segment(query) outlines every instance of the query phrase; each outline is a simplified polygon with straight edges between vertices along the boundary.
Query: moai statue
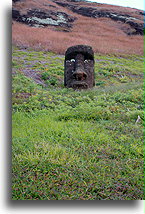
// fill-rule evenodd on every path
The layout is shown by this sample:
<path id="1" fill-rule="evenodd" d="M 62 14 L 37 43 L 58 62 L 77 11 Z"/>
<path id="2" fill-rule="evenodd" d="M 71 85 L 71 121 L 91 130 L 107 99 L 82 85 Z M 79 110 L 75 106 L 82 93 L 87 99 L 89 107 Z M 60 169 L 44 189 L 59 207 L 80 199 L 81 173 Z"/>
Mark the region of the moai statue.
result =
<path id="1" fill-rule="evenodd" d="M 95 85 L 94 74 L 94 53 L 91 47 L 90 46 L 80 45 L 76 45 L 78 46 L 73 46 L 67 49 L 66 54 L 65 52 L 64 75 L 64 85 L 69 88 L 78 89 L 86 89 L 91 88 Z"/>

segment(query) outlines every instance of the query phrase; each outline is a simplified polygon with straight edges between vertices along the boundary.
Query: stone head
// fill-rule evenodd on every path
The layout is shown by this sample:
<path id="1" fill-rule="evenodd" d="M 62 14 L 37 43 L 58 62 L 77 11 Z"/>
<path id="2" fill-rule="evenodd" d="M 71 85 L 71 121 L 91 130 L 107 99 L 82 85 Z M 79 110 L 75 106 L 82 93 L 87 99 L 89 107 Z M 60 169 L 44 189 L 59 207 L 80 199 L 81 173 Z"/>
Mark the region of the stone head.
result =
<path id="1" fill-rule="evenodd" d="M 86 89 L 91 88 L 95 85 L 94 76 L 94 53 L 91 47 L 90 46 L 80 45 L 76 45 L 78 46 L 73 46 L 67 49 L 66 53 L 65 54 L 64 73 L 64 85 L 69 88 L 78 89 Z"/>

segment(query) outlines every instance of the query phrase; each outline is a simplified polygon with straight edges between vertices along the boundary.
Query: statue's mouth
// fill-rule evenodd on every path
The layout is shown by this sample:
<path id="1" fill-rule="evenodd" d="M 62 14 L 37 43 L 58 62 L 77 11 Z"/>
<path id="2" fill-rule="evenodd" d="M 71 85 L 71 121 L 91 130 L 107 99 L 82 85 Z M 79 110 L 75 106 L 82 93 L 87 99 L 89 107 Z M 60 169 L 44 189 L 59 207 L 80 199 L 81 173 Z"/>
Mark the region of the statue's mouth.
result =
<path id="1" fill-rule="evenodd" d="M 76 81 L 72 84 L 72 88 L 80 90 L 81 89 L 88 89 L 88 84 L 85 82 Z"/>

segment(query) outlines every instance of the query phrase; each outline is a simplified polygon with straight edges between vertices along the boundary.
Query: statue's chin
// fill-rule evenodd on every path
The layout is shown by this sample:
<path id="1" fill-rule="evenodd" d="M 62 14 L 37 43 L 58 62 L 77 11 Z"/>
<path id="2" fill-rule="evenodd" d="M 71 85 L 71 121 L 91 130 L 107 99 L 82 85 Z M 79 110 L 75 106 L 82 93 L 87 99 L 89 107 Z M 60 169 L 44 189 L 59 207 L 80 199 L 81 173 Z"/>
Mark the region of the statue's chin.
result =
<path id="1" fill-rule="evenodd" d="M 77 81 L 72 84 L 72 88 L 80 90 L 83 89 L 88 89 L 88 84 L 85 82 L 81 82 Z"/>

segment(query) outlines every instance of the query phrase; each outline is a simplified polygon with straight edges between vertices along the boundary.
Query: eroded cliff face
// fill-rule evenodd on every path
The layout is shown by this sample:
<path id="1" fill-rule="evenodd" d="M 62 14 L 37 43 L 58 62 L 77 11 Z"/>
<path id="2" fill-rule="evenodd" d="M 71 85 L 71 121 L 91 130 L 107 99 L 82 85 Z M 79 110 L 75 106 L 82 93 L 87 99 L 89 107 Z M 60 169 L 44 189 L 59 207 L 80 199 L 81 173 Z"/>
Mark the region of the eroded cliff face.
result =
<path id="1" fill-rule="evenodd" d="M 51 10 L 47 10 L 30 9 L 27 13 L 22 15 L 20 14 L 19 10 L 14 9 L 12 10 L 13 20 L 20 22 L 36 28 L 39 27 L 56 26 L 62 27 L 62 31 L 67 32 L 69 32 L 71 27 L 72 27 L 72 23 L 74 22 L 76 18 L 67 14 L 63 12 L 57 11 L 55 12 Z"/>
<path id="2" fill-rule="evenodd" d="M 13 0 L 13 7 L 12 16 L 13 20 L 26 24 L 33 27 L 44 27 L 49 26 L 62 27 L 58 29 L 65 32 L 69 32 L 75 23 L 75 21 L 78 17 L 78 15 L 84 16 L 96 19 L 103 18 L 110 19 L 117 22 L 128 25 L 128 27 L 121 29 L 128 35 L 143 35 L 143 29 L 144 25 L 143 18 L 144 12 L 136 9 L 128 8 L 118 7 L 116 6 L 108 7 L 104 4 L 92 3 L 83 1 L 73 0 L 64 0 L 60 1 L 56 0 L 48 1 L 39 1 L 39 5 L 35 1 L 31 1 L 30 8 L 27 0 Z M 68 11 L 66 12 L 62 11 L 64 7 Z M 25 13 L 22 12 L 25 10 Z M 32 8 L 31 6 L 32 3 Z M 72 14 L 73 11 L 73 16 Z"/>
<path id="3" fill-rule="evenodd" d="M 64 12 L 64 10 L 59 6 L 51 1 L 43 1 L 39 0 L 37 3 L 37 1 L 33 1 L 29 2 L 26 0 L 15 0 L 13 1 L 12 18 L 14 21 L 29 25 L 29 26 L 37 28 L 41 27 L 54 26 L 56 31 L 58 27 L 59 31 L 68 32 L 69 32 L 72 27 L 73 22 L 78 18 L 74 16 L 73 16 L 68 13 Z"/>
<path id="4" fill-rule="evenodd" d="M 82 5 L 80 7 L 78 4 L 66 3 L 54 0 L 55 3 L 63 7 L 67 7 L 68 8 L 75 13 L 79 14 L 80 15 L 95 18 L 101 18 L 101 17 L 105 18 L 109 18 L 115 21 L 128 24 L 132 29 L 130 32 L 128 29 L 128 32 L 124 31 L 129 35 L 134 34 L 138 34 L 143 35 L 143 14 L 141 11 L 134 11 L 129 13 L 121 11 L 117 11 L 117 9 L 112 11 L 106 10 L 102 7 L 86 7 Z M 72 0 L 71 2 L 73 2 Z M 75 0 L 74 2 L 76 2 Z"/>

